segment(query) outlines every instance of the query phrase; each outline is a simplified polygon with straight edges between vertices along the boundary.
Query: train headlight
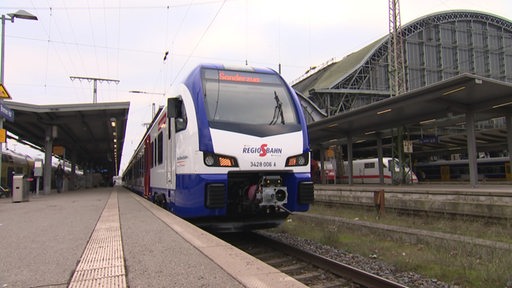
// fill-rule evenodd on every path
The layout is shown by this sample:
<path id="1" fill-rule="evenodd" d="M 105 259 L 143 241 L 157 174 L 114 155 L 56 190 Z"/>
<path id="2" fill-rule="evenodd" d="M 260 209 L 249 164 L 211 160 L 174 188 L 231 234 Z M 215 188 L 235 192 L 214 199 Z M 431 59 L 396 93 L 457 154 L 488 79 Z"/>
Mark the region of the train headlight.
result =
<path id="1" fill-rule="evenodd" d="M 210 154 L 204 156 L 204 162 L 206 165 L 207 166 L 213 166 L 215 162 L 214 156 Z"/>
<path id="2" fill-rule="evenodd" d="M 230 156 L 220 155 L 212 153 L 206 153 L 206 151 L 203 155 L 204 164 L 209 167 L 238 167 L 238 164 L 236 158 Z"/>
<path id="3" fill-rule="evenodd" d="M 305 166 L 309 164 L 309 153 L 307 152 L 304 153 L 299 155 L 292 156 L 288 158 L 287 157 L 286 165 L 287 167 L 300 166 Z"/>

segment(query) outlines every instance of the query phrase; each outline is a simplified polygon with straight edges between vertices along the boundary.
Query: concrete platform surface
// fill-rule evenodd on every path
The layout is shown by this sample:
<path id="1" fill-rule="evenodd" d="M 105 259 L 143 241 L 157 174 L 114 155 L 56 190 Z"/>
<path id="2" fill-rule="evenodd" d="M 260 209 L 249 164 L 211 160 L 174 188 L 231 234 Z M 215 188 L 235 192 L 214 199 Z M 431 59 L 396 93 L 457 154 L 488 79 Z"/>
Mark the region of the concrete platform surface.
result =
<path id="1" fill-rule="evenodd" d="M 0 288 L 15 287 L 304 287 L 301 283 L 166 211 L 121 187 L 113 187 L 55 193 L 47 195 L 31 196 L 28 202 L 12 203 L 11 198 L 0 198 Z"/>

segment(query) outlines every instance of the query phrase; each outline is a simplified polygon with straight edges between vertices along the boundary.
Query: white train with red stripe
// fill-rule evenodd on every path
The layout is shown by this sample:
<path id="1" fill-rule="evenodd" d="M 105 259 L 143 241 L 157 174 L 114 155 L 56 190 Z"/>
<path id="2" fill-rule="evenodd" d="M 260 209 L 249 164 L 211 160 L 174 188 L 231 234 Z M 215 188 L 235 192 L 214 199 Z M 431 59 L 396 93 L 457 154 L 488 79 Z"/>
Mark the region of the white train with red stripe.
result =
<path id="1" fill-rule="evenodd" d="M 372 158 L 368 159 L 361 159 L 352 161 L 352 175 L 353 183 L 366 184 L 379 184 L 380 180 L 379 165 L 378 158 Z M 382 160 L 384 184 L 400 183 L 400 163 L 397 158 L 383 157 Z M 404 179 L 406 183 L 418 183 L 418 179 L 414 172 L 406 165 L 404 165 Z M 344 162 L 344 169 L 345 175 L 341 178 L 344 183 L 348 182 L 348 162 Z"/>

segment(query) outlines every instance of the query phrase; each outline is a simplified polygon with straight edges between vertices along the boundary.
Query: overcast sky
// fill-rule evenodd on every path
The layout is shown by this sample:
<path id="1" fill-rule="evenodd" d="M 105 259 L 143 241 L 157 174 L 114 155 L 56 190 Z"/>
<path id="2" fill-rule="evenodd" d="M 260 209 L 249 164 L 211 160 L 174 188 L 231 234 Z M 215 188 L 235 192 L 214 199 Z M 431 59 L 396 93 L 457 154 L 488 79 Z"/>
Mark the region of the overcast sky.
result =
<path id="1" fill-rule="evenodd" d="M 92 103 L 92 82 L 71 80 L 69 76 L 101 78 L 119 80 L 119 84 L 103 82 L 98 84 L 98 102 L 130 101 L 131 105 L 121 167 L 125 166 L 145 130 L 143 124 L 151 120 L 152 104 L 163 105 L 172 85 L 178 83 L 197 63 L 206 62 L 270 67 L 277 70 L 280 63 L 285 81 L 292 82 L 312 66 L 318 66 L 334 58 L 339 60 L 388 33 L 388 0 L 317 0 L 313 1 L 291 0 L 138 0 L 66 0 L 1 0 L 0 12 L 4 15 L 23 9 L 37 16 L 39 21 L 16 19 L 14 23 L 6 22 L 5 65 L 4 84 L 15 102 L 38 104 Z M 456 9 L 476 10 L 490 13 L 512 20 L 512 0 L 428 0 L 401 0 L 402 25 L 431 13 Z M 135 90 L 155 94 L 135 94 L 128 92 Z M 21 147 L 9 144 L 10 149 Z"/>

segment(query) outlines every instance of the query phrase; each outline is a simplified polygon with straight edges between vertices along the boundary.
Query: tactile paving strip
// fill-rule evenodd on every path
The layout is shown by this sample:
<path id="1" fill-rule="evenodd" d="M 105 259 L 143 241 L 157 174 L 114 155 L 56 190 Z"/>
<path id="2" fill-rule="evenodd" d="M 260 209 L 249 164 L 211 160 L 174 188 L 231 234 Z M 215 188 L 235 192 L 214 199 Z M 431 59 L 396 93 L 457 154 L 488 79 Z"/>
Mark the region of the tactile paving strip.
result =
<path id="1" fill-rule="evenodd" d="M 118 206 L 117 197 L 117 192 L 113 191 L 99 220 L 94 230 L 77 267 L 70 283 L 69 287 L 127 287 L 126 275 L 121 235 Z"/>

